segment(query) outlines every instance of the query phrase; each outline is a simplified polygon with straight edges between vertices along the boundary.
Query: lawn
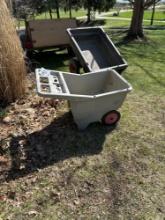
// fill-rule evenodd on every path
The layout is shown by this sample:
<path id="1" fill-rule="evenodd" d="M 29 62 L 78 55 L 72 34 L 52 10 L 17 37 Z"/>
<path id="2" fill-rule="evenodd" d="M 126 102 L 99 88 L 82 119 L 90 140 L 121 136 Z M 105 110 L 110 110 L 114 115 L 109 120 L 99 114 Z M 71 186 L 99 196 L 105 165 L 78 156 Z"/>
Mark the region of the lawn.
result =
<path id="1" fill-rule="evenodd" d="M 108 30 L 108 28 L 124 28 L 128 29 L 130 25 L 130 20 L 124 20 L 120 19 L 122 20 L 112 18 L 112 20 L 109 16 L 109 19 L 105 19 L 103 23 L 105 23 L 101 26 L 105 26 Z M 158 28 L 164 28 L 164 23 L 163 23 L 159 21 L 154 21 L 154 23 L 153 27 Z M 143 22 L 143 26 L 146 28 L 150 28 L 151 27 L 150 25 L 150 21 L 148 20 L 149 21 L 144 20 Z"/>
<path id="2" fill-rule="evenodd" d="M 72 10 L 72 17 L 76 17 L 74 18 L 78 17 L 85 16 L 87 12 L 85 10 L 81 9 L 77 11 L 76 10 Z M 47 12 L 48 13 L 43 13 L 37 16 L 36 15 L 36 19 L 45 19 L 45 18 L 49 19 L 50 17 L 49 13 Z M 64 10 L 60 10 L 60 17 L 63 18 L 69 18 L 69 12 L 65 12 Z M 53 18 L 57 18 L 57 16 L 55 12 L 53 13 L 52 14 Z"/>
<path id="3" fill-rule="evenodd" d="M 161 11 L 156 10 L 154 18 L 154 20 L 165 20 L 165 11 L 161 10 Z M 120 13 L 118 17 L 127 18 L 131 18 L 132 16 L 132 11 L 129 11 L 125 12 L 120 12 Z M 153 13 L 149 10 L 148 10 L 146 11 L 145 11 L 144 15 L 144 19 L 149 20 L 151 19 L 151 14 Z M 114 15 L 109 15 L 112 16 Z"/>
<path id="4" fill-rule="evenodd" d="M 106 19 L 102 20 L 103 26 L 101 23 L 100 25 L 105 27 L 108 28 L 124 28 L 128 29 L 130 25 L 131 19 L 130 17 L 130 19 L 128 18 L 125 20 L 119 17 L 109 17 L 105 16 L 103 17 Z M 155 20 L 154 19 L 154 23 L 153 27 L 156 28 L 163 28 L 165 27 L 165 23 L 161 21 Z M 143 25 L 145 28 L 149 28 L 151 27 L 150 22 L 151 24 L 150 20 L 145 20 L 143 21 Z"/>
<path id="5" fill-rule="evenodd" d="M 126 220 L 130 219 L 137 220 L 154 220 L 158 219 L 163 220 L 165 217 L 165 193 L 164 189 L 165 183 L 165 150 L 164 146 L 165 138 L 165 79 L 164 75 L 165 39 L 165 30 L 148 30 L 146 33 L 148 37 L 148 42 L 131 42 L 126 44 L 122 41 L 123 31 L 106 30 L 118 47 L 124 57 L 128 62 L 129 66 L 123 75 L 132 85 L 134 89 L 125 102 L 120 110 L 122 117 L 118 126 L 114 130 L 96 123 L 90 126 L 83 132 L 78 131 L 68 111 L 67 103 L 60 104 L 54 117 L 46 116 L 43 117 L 43 124 L 38 126 L 35 131 L 31 123 L 29 123 L 29 130 L 21 138 L 14 134 L 7 137 L 7 141 L 3 145 L 1 140 L 1 148 L 0 155 L 12 161 L 15 155 L 15 163 L 20 161 L 22 167 L 16 170 L 10 168 L 6 173 L 7 182 L 1 176 L 0 195 L 0 219 L 4 220 L 9 219 L 25 220 L 30 218 L 39 220 L 44 219 L 50 220 L 55 219 L 91 219 Z M 67 66 L 68 55 L 64 53 L 59 60 L 53 59 L 52 69 L 66 70 Z M 40 118 L 39 112 L 45 107 L 41 104 L 41 108 L 34 109 Z M 24 107 L 25 103 L 20 102 L 20 110 Z M 22 125 L 25 130 L 25 125 L 19 124 L 17 129 L 21 128 Z M 44 57 L 43 60 L 43 66 L 47 65 Z M 7 108 L 6 115 L 10 111 Z M 1 123 L 3 130 L 5 125 Z M 23 156 L 20 158 L 20 150 Z M 15 105 L 13 103 L 12 112 Z M 32 97 L 34 92 L 32 89 Z"/>

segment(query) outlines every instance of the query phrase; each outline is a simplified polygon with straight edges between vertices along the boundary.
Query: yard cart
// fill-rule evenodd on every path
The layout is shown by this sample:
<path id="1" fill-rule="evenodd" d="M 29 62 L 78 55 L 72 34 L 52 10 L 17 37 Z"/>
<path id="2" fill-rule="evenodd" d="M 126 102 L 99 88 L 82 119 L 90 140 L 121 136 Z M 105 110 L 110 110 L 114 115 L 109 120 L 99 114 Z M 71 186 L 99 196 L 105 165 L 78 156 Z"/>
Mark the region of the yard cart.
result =
<path id="1" fill-rule="evenodd" d="M 90 72 L 97 71 L 97 70 L 111 67 L 120 73 L 127 67 L 127 63 L 122 57 L 117 49 L 111 40 L 101 27 L 84 27 L 82 28 L 73 28 L 67 29 L 68 34 L 70 39 L 70 43 L 73 50 L 76 56 L 78 61 L 79 61 L 85 72 Z M 70 67 L 70 69 L 73 73 L 75 68 L 76 72 L 79 68 L 79 65 L 75 58 L 71 62 Z"/>
<path id="2" fill-rule="evenodd" d="M 131 85 L 121 76 L 114 70 L 110 68 L 97 71 L 92 73 L 88 73 L 80 75 L 79 74 L 67 73 L 56 71 L 48 70 L 41 68 L 42 69 L 36 69 L 37 93 L 41 96 L 52 98 L 65 99 L 70 102 L 71 110 L 75 121 L 79 129 L 85 129 L 90 123 L 98 121 L 102 122 L 107 125 L 113 125 L 117 123 L 120 118 L 120 114 L 117 110 L 122 104 L 128 92 L 130 92 L 132 89 Z"/>

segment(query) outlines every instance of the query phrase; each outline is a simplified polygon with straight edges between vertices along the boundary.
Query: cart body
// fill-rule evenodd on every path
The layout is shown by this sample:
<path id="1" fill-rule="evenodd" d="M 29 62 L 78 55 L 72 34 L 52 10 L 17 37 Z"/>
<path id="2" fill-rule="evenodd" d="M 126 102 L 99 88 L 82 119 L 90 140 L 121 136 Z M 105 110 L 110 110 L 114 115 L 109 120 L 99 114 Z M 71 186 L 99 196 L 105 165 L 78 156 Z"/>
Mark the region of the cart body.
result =
<path id="1" fill-rule="evenodd" d="M 120 53 L 106 33 L 105 33 L 103 29 L 99 27 L 86 27 L 84 28 L 71 28 L 67 29 L 68 34 L 70 39 L 70 43 L 73 50 L 75 54 L 85 71 L 86 72 L 91 72 L 99 70 L 99 69 L 110 68 L 110 67 L 114 69 L 120 73 L 128 66 L 127 63 L 122 57 Z"/>
<path id="2" fill-rule="evenodd" d="M 69 73 L 60 72 L 43 69 L 36 69 L 37 91 L 40 96 L 48 97 L 52 98 L 65 99 L 70 101 L 71 110 L 75 121 L 79 128 L 80 129 L 85 129 L 91 122 L 101 121 L 103 116 L 108 112 L 112 110 L 116 110 L 120 108 L 128 92 L 130 92 L 132 89 L 131 85 L 121 76 L 113 69 L 107 68 L 109 69 L 100 70 L 96 72 L 80 75 Z"/>

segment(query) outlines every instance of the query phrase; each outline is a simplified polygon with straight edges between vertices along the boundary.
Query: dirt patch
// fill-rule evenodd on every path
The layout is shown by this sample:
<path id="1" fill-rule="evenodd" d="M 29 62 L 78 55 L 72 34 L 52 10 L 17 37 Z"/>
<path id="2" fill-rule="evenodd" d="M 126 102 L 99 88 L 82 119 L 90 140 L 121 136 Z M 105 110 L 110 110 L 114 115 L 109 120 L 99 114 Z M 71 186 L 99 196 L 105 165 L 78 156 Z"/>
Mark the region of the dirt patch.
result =
<path id="1" fill-rule="evenodd" d="M 38 96 L 35 91 L 35 85 L 34 74 L 30 74 L 28 81 L 28 87 L 26 95 L 22 99 L 18 100 L 14 103 L 2 110 L 4 114 L 1 114 L 0 121 L 0 157 L 1 155 L 0 161 L 3 165 L 0 170 L 1 174 L 5 171 L 10 169 L 10 165 L 12 165 L 12 169 L 20 169 L 21 164 L 20 163 L 21 158 L 19 153 L 23 154 L 22 150 L 27 143 L 26 137 L 36 131 L 42 130 L 45 126 L 49 125 L 57 116 L 57 111 L 59 115 L 60 114 L 58 109 L 61 108 L 65 111 L 68 111 L 67 107 L 67 103 L 59 100 L 44 99 Z M 14 144 L 14 140 L 19 140 L 17 144 L 18 145 Z M 46 130 L 42 135 L 46 136 Z M 11 157 L 13 157 L 14 161 L 11 161 Z M 3 178 L 3 175 L 0 176 Z M 35 145 L 34 140 L 33 143 Z"/>

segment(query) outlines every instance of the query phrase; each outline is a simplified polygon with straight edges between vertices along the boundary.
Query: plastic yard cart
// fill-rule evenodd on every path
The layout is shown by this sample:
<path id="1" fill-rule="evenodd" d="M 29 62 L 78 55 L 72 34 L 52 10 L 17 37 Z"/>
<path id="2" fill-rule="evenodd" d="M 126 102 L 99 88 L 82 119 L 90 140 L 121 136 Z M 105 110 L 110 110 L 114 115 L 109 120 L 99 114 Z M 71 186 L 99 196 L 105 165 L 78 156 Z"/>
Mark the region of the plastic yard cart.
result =
<path id="1" fill-rule="evenodd" d="M 131 85 L 121 76 L 114 70 L 110 69 L 106 69 L 98 71 L 93 73 L 89 73 L 81 75 L 74 74 L 48 70 L 44 69 L 36 69 L 37 90 L 39 95 L 52 98 L 65 99 L 70 101 L 71 110 L 75 121 L 79 128 L 80 129 L 85 129 L 90 123 L 94 122 L 99 121 L 107 125 L 114 125 L 119 121 L 120 117 L 120 113 L 117 111 L 121 106 L 128 92 L 130 92 L 132 89 Z"/>
<path id="2" fill-rule="evenodd" d="M 122 57 L 120 53 L 113 43 L 112 41 L 104 31 L 102 28 L 98 27 L 84 27 L 82 28 L 77 28 L 67 29 L 68 34 L 70 39 L 70 43 L 73 50 L 78 60 L 83 68 L 85 72 L 92 72 L 105 68 L 110 68 L 110 67 L 114 69 L 120 73 L 128 66 L 127 63 Z M 71 66 L 75 65 L 75 70 L 79 67 L 76 67 L 77 63 L 73 60 L 71 63 L 70 69 L 74 67 Z"/>

